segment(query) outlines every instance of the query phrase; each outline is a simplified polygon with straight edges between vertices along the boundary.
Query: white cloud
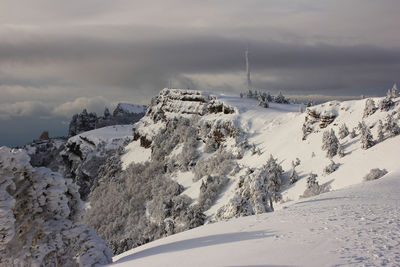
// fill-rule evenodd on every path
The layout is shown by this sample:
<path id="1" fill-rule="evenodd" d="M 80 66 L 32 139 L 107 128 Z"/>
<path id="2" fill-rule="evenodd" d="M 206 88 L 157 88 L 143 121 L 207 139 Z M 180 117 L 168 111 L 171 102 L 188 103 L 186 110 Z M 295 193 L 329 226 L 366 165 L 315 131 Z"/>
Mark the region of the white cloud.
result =
<path id="1" fill-rule="evenodd" d="M 46 106 L 42 103 L 34 101 L 22 101 L 24 102 L 8 103 L 4 103 L 0 105 L 0 119 L 8 119 L 13 116 L 28 116 L 45 117 L 49 117 L 53 114 L 50 108 Z"/>
<path id="2" fill-rule="evenodd" d="M 87 109 L 88 112 L 94 112 L 100 115 L 104 111 L 105 107 L 111 106 L 111 102 L 105 98 L 101 96 L 97 96 L 92 98 L 82 97 L 76 98 L 75 100 L 68 102 L 54 108 L 53 113 L 56 115 L 67 117 L 71 117 L 72 115 L 80 112 L 84 109 Z"/>

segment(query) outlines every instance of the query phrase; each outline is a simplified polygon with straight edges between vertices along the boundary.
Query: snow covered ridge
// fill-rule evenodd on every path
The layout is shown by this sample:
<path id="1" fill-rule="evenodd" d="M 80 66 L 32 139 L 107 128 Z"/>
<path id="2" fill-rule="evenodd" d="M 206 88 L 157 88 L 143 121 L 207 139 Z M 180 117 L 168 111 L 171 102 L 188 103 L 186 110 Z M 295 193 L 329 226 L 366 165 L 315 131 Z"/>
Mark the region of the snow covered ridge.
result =
<path id="1" fill-rule="evenodd" d="M 30 165 L 28 156 L 24 150 L 11 150 L 6 147 L 0 147 L 0 266 L 92 266 L 99 264 L 105 264 L 111 261 L 112 253 L 101 238 L 97 236 L 93 229 L 81 224 L 81 218 L 83 211 L 78 189 L 71 179 L 66 179 L 59 174 L 45 168 L 35 168 Z"/>

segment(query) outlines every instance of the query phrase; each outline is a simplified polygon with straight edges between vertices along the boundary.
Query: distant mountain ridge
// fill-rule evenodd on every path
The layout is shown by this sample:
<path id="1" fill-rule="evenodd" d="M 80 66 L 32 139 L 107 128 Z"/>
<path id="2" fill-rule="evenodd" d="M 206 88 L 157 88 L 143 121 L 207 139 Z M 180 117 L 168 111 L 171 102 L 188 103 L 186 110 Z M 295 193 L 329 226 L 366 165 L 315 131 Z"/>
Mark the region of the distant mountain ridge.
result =
<path id="1" fill-rule="evenodd" d="M 109 108 L 105 108 L 103 116 L 98 117 L 96 113 L 88 113 L 85 108 L 81 113 L 73 115 L 72 119 L 69 125 L 69 136 L 73 136 L 80 133 L 107 126 L 117 125 L 132 124 L 140 120 L 144 115 L 146 111 L 146 106 L 137 105 L 125 103 L 119 103 L 111 115 Z"/>

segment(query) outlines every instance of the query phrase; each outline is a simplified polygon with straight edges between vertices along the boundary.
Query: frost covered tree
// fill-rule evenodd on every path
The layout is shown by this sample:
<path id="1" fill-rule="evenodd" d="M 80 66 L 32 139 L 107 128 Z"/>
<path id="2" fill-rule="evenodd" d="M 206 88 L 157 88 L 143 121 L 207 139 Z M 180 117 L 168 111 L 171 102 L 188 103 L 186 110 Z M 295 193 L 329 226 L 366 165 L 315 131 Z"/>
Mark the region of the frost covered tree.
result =
<path id="1" fill-rule="evenodd" d="M 351 139 L 352 137 L 352 139 L 355 138 L 357 135 L 355 129 L 356 128 L 353 128 L 349 135 Z"/>
<path id="2" fill-rule="evenodd" d="M 274 201 L 279 201 L 281 197 L 279 193 L 282 183 L 282 178 L 283 170 L 280 164 L 278 164 L 277 159 L 273 158 L 272 154 L 270 157 L 267 162 L 263 167 L 267 172 L 266 180 L 268 192 L 272 195 Z"/>
<path id="3" fill-rule="evenodd" d="M 339 142 L 337 138 L 333 129 L 324 132 L 323 134 L 322 143 L 322 150 L 324 150 L 327 152 L 326 156 L 330 158 L 331 158 L 336 155 L 338 150 Z"/>
<path id="4" fill-rule="evenodd" d="M 66 179 L 59 174 L 43 167 L 39 168 L 32 167 L 29 162 L 29 157 L 24 150 L 11 150 L 5 147 L 0 147 L 0 205 L 1 209 L 0 216 L 0 266 L 90 266 L 111 263 L 112 253 L 103 240 L 97 236 L 93 229 L 82 224 L 81 219 L 83 211 L 83 204 L 80 199 L 77 186 L 70 179 Z"/>
<path id="5" fill-rule="evenodd" d="M 341 144 L 339 143 L 338 142 L 338 146 L 337 155 L 340 157 L 344 157 L 345 156 L 343 148 Z"/>
<path id="6" fill-rule="evenodd" d="M 361 123 L 359 123 L 359 126 L 361 134 L 360 140 L 362 145 L 362 149 L 367 149 L 373 146 L 374 144 L 373 138 L 369 128 L 365 123 L 364 121 Z"/>
<path id="7" fill-rule="evenodd" d="M 367 117 L 373 114 L 377 110 L 377 106 L 376 108 L 375 103 L 373 99 L 372 98 L 368 98 L 365 103 L 365 106 L 363 114 L 363 118 Z"/>
<path id="8" fill-rule="evenodd" d="M 380 101 L 379 105 L 379 109 L 382 111 L 388 111 L 394 106 L 394 102 L 392 100 L 392 96 L 390 90 L 388 91 L 388 95 Z"/>
<path id="9" fill-rule="evenodd" d="M 388 133 L 390 137 L 393 137 L 399 134 L 400 134 L 400 128 L 398 124 L 393 117 L 393 115 L 391 114 L 387 114 L 386 118 L 385 127 L 384 127 L 386 132 Z"/>
<path id="10" fill-rule="evenodd" d="M 342 139 L 349 135 L 349 131 L 345 123 L 343 123 L 339 128 L 339 138 Z"/>
<path id="11" fill-rule="evenodd" d="M 292 167 L 292 168 L 289 178 L 289 183 L 292 184 L 293 184 L 298 181 L 299 177 L 295 169 L 295 167 Z"/>
<path id="12" fill-rule="evenodd" d="M 264 96 L 260 95 L 258 98 L 258 105 L 264 108 L 268 108 L 269 106 L 268 100 L 267 100 L 266 96 Z"/>
<path id="13" fill-rule="evenodd" d="M 382 120 L 380 120 L 378 121 L 377 136 L 377 140 L 378 142 L 382 142 L 384 138 L 383 127 L 383 125 Z"/>
<path id="14" fill-rule="evenodd" d="M 397 85 L 395 82 L 392 88 L 391 94 L 393 98 L 397 98 L 398 96 L 398 90 Z"/>

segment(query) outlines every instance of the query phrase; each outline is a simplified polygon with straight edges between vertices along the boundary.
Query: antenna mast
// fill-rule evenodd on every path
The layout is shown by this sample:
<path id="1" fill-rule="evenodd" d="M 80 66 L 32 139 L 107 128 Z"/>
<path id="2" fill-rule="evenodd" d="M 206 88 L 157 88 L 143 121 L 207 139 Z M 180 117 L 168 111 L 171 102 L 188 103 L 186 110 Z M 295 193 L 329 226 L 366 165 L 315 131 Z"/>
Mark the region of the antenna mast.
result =
<path id="1" fill-rule="evenodd" d="M 245 52 L 246 65 L 247 81 L 247 89 L 250 90 L 251 88 L 251 81 L 250 72 L 249 57 L 249 53 L 248 46 Z"/>

